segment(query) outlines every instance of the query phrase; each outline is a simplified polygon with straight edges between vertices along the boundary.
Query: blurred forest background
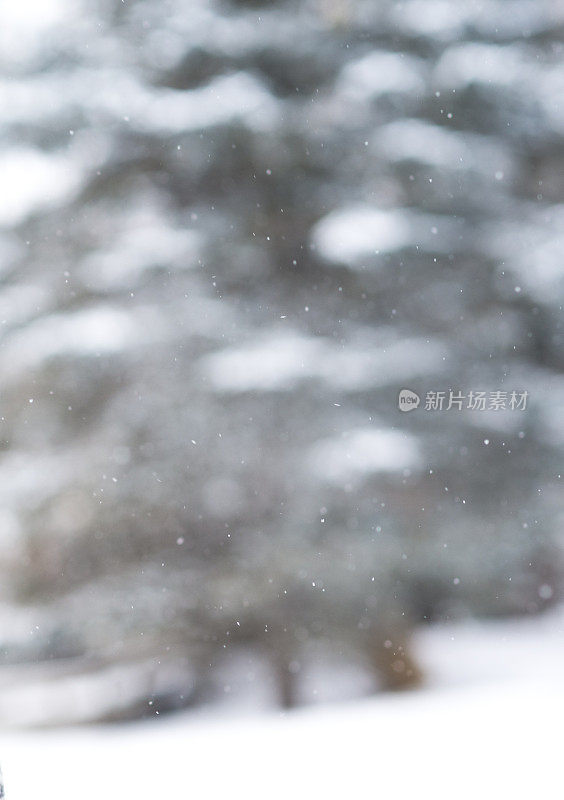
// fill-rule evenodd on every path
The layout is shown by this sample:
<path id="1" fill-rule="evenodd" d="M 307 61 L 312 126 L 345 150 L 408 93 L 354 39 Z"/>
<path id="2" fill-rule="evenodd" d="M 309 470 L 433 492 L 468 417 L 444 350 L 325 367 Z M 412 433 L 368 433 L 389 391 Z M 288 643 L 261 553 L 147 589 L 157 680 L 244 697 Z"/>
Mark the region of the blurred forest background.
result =
<path id="1" fill-rule="evenodd" d="M 88 0 L 37 0 L 32 4 L 3 4 L 0 13 L 0 150 L 1 492 L 0 720 L 17 723 L 131 719 L 236 698 L 291 706 L 352 693 L 411 687 L 426 679 L 408 645 L 415 627 L 447 619 L 536 614 L 562 597 L 562 458 L 564 451 L 564 135 L 563 3 L 559 0 Z M 529 392 L 526 410 L 424 410 L 427 391 Z M 406 415 L 397 409 L 402 387 L 421 394 L 421 407 Z"/>

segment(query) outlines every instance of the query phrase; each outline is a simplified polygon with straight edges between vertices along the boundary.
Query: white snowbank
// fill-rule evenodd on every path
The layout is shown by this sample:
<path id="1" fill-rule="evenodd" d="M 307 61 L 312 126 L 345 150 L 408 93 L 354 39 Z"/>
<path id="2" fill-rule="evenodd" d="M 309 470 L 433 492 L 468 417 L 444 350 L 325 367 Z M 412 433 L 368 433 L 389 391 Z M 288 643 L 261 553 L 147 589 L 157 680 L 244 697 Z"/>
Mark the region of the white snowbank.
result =
<path id="1" fill-rule="evenodd" d="M 431 678 L 426 690 L 399 695 L 384 695 L 347 704 L 305 709 L 290 713 L 245 717 L 206 712 L 158 719 L 143 724 L 30 733 L 4 732 L 0 738 L 2 762 L 9 800 L 40 798 L 63 800 L 119 800 L 141 797 L 177 800 L 200 797 L 218 800 L 228 797 L 281 800 L 296 796 L 338 799 L 345 797 L 431 797 L 435 800 L 474 800 L 478 797 L 528 800 L 532 797 L 551 797 L 561 782 L 561 713 L 563 699 L 564 627 L 561 613 L 538 619 L 434 628 L 418 636 L 417 648 Z"/>

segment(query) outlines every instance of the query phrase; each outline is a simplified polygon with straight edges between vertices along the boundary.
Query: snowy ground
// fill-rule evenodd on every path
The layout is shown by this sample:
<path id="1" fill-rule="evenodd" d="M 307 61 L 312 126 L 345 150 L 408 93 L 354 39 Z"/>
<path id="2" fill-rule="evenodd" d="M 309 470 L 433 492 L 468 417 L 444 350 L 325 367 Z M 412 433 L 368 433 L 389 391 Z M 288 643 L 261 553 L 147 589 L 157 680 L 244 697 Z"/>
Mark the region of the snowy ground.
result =
<path id="1" fill-rule="evenodd" d="M 427 688 L 417 693 L 381 696 L 347 704 L 308 708 L 283 715 L 273 712 L 252 716 L 222 712 L 189 714 L 128 726 L 86 728 L 36 732 L 1 732 L 0 747 L 9 800 L 121 800 L 139 798 L 175 799 L 232 797 L 261 798 L 321 797 L 528 798 L 554 794 L 561 781 L 564 650 L 564 611 L 540 619 L 436 628 L 422 633 L 418 645 L 430 677 Z"/>

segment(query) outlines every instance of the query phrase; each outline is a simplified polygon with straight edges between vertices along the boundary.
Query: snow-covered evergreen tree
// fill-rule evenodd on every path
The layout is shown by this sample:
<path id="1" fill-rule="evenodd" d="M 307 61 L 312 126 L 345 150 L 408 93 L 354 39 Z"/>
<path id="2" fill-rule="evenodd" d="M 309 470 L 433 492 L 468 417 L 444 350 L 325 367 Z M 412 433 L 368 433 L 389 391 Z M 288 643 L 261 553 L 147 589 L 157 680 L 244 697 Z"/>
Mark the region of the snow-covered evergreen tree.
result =
<path id="1" fill-rule="evenodd" d="M 264 2 L 217 0 L 69 3 L 52 1 L 37 18 L 20 22 L 3 10 L 12 37 L 1 58 L 3 200 L 1 204 L 2 530 L 6 598 L 29 606 L 40 630 L 23 642 L 5 641 L 6 660 L 66 659 L 79 672 L 123 663 L 140 672 L 126 709 L 109 708 L 99 715 L 150 713 L 208 697 L 235 651 L 261 652 L 273 668 L 285 705 L 300 699 L 295 677 L 316 647 L 365 661 L 383 687 L 410 685 L 420 678 L 407 644 L 414 624 L 456 615 L 534 613 L 559 597 L 560 466 L 563 448 L 562 248 L 563 206 L 562 21 L 549 0 L 432 1 L 315 0 Z M 398 392 L 405 387 L 421 395 L 421 406 L 409 415 L 398 411 Z M 444 410 L 424 410 L 428 392 L 444 392 Z M 486 392 L 488 408 L 467 408 L 476 392 Z M 526 398 L 526 409 L 510 407 L 512 391 Z M 505 392 L 503 409 L 490 402 L 495 392 Z M 465 399 L 447 411 L 450 392 Z"/>

